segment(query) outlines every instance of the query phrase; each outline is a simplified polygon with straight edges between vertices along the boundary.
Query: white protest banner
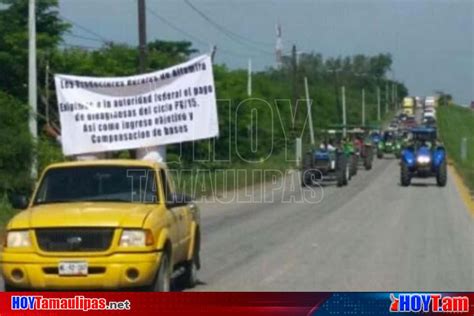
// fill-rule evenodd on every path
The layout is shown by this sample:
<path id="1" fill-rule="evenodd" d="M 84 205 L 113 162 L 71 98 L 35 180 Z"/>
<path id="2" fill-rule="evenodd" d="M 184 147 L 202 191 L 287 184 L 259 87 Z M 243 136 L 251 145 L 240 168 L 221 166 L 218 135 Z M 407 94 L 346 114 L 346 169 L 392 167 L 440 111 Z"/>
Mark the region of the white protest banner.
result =
<path id="1" fill-rule="evenodd" d="M 219 134 L 215 92 L 211 58 L 207 54 L 181 64 L 156 72 L 129 77 L 107 78 L 72 76 L 59 74 L 55 75 L 55 81 L 61 125 L 61 136 L 64 155 L 72 155 L 137 148 L 176 143 L 215 137 Z"/>

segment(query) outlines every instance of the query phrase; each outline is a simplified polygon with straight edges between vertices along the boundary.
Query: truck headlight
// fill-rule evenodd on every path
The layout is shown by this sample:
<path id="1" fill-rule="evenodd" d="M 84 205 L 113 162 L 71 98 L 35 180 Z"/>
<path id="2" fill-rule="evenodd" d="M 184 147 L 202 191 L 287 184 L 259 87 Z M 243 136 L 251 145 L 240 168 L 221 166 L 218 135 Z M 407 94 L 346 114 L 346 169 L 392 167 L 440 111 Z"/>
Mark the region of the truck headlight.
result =
<path id="1" fill-rule="evenodd" d="M 150 230 L 132 229 L 125 229 L 122 233 L 120 240 L 119 246 L 126 247 L 138 247 L 149 246 L 154 243 L 153 235 Z"/>
<path id="2" fill-rule="evenodd" d="M 11 231 L 7 233 L 7 236 L 6 247 L 11 248 L 31 247 L 31 241 L 30 237 L 29 232 L 28 230 L 22 230 L 20 231 Z"/>

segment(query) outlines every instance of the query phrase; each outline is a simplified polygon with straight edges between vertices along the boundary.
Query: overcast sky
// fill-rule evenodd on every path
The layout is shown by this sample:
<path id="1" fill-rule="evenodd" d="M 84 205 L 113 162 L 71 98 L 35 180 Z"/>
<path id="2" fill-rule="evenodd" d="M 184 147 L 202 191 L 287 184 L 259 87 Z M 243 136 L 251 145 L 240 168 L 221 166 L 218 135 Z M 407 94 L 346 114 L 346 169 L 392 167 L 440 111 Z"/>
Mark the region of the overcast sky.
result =
<path id="1" fill-rule="evenodd" d="M 452 94 L 457 102 L 466 104 L 474 99 L 474 0 L 468 0 L 318 0 L 190 0 L 197 8 L 226 29 L 221 32 L 196 13 L 182 0 L 147 0 L 147 7 L 169 21 L 178 31 L 152 15 L 149 10 L 147 17 L 148 39 L 192 40 L 201 52 L 207 52 L 211 43 L 218 46 L 216 61 L 234 68 L 247 66 L 247 59 L 251 56 L 254 68 L 259 69 L 274 65 L 275 25 L 278 20 L 282 25 L 284 50 L 289 51 L 293 43 L 297 45 L 298 51 L 322 53 L 325 57 L 342 55 L 392 53 L 394 61 L 394 76 L 406 84 L 412 95 L 430 95 L 435 90 L 443 90 Z M 93 31 L 107 40 L 137 44 L 137 0 L 60 0 L 60 11 L 62 15 Z M 67 36 L 66 43 L 97 47 L 101 43 Z M 72 33 L 82 36 L 97 37 L 75 26 Z M 227 29 L 239 35 L 225 35 Z"/>

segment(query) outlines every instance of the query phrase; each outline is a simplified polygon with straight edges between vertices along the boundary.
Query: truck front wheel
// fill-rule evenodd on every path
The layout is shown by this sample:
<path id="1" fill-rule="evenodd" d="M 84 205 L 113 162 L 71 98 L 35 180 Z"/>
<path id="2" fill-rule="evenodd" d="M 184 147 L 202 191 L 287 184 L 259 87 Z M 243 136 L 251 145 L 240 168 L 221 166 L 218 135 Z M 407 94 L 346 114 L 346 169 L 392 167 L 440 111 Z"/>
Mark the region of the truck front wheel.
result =
<path id="1" fill-rule="evenodd" d="M 200 267 L 199 253 L 200 251 L 200 243 L 199 236 L 198 234 L 195 238 L 193 253 L 192 259 L 185 263 L 184 284 L 187 288 L 193 288 L 197 285 L 198 281 L 197 276 L 197 272 Z"/>
<path id="2" fill-rule="evenodd" d="M 148 291 L 157 292 L 169 292 L 171 288 L 171 268 L 169 256 L 167 252 L 164 252 L 161 258 L 160 265 L 154 280 L 152 284 L 147 289 Z"/>

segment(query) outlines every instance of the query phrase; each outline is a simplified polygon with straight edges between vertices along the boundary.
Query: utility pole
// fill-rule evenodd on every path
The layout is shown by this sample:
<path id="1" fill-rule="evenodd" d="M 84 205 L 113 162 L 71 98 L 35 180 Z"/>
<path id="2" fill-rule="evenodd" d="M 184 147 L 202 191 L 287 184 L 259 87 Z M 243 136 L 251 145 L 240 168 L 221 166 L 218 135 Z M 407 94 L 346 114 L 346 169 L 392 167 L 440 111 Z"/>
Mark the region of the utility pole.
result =
<path id="1" fill-rule="evenodd" d="M 346 105 L 345 90 L 345 86 L 342 86 L 341 91 L 342 89 L 342 105 L 343 123 L 343 137 L 346 137 L 347 133 L 347 129 L 346 110 Z"/>
<path id="2" fill-rule="evenodd" d="M 392 94 L 391 92 L 392 98 L 391 98 L 392 100 L 392 108 L 395 108 L 395 84 L 396 83 L 392 82 Z"/>
<path id="3" fill-rule="evenodd" d="M 386 85 L 385 94 L 385 115 L 388 111 L 388 104 L 389 100 L 388 95 L 389 91 L 388 93 L 389 86 L 387 81 Z"/>
<path id="4" fill-rule="evenodd" d="M 395 99 L 395 109 L 398 109 L 399 107 L 398 92 L 398 86 L 399 85 L 395 84 L 395 91 L 394 95 Z"/>
<path id="5" fill-rule="evenodd" d="M 297 97 L 297 62 L 296 57 L 297 59 L 296 52 L 296 47 L 294 44 L 292 47 L 291 65 L 292 65 L 291 69 L 292 73 L 292 98 L 291 102 L 293 103 L 290 105 L 295 107 L 295 117 L 294 132 L 296 132 L 298 120 L 298 116 Z"/>
<path id="6" fill-rule="evenodd" d="M 50 70 L 49 63 L 49 59 L 46 64 L 45 77 L 45 97 L 46 109 L 45 111 L 46 121 L 48 125 L 50 121 L 49 106 L 49 68 Z"/>
<path id="7" fill-rule="evenodd" d="M 381 107 L 380 100 L 380 88 L 381 87 L 377 86 L 377 120 L 380 121 L 381 119 L 381 112 L 380 105 Z"/>
<path id="8" fill-rule="evenodd" d="M 215 58 L 216 50 L 217 52 L 217 47 L 216 45 L 212 45 L 211 48 L 211 61 L 213 62 Z"/>
<path id="9" fill-rule="evenodd" d="M 247 93 L 249 97 L 252 95 L 252 63 L 250 58 L 248 61 L 248 78 Z"/>
<path id="10" fill-rule="evenodd" d="M 307 109 L 309 122 L 310 134 L 311 145 L 314 147 L 315 145 L 315 141 L 314 134 L 312 117 L 311 106 L 311 102 L 309 98 L 309 93 L 307 77 L 305 77 L 304 80 L 306 97 Z"/>
<path id="11" fill-rule="evenodd" d="M 29 74 L 28 85 L 28 96 L 30 109 L 29 122 L 29 128 L 32 139 L 36 142 L 37 136 L 37 81 L 36 48 L 36 15 L 35 0 L 29 0 L 29 14 L 28 23 L 29 45 L 29 62 L 28 60 L 29 69 L 28 76 Z M 33 155 L 32 159 L 31 172 L 32 179 L 36 179 L 37 175 L 37 162 L 36 157 L 37 156 Z"/>
<path id="12" fill-rule="evenodd" d="M 365 106 L 365 89 L 362 89 L 362 126 L 365 126 L 366 121 Z"/>
<path id="13" fill-rule="evenodd" d="M 146 22 L 146 7 L 145 0 L 138 0 L 138 21 L 139 43 L 139 67 L 140 73 L 145 73 L 147 70 L 147 45 Z M 141 147 L 136 149 L 135 153 L 136 159 L 150 160 L 162 162 L 166 162 L 166 146 L 161 146 Z"/>
<path id="14" fill-rule="evenodd" d="M 138 21 L 139 43 L 139 67 L 140 73 L 144 73 L 146 71 L 147 63 L 147 45 L 146 22 L 146 7 L 145 0 L 138 0 Z"/>

